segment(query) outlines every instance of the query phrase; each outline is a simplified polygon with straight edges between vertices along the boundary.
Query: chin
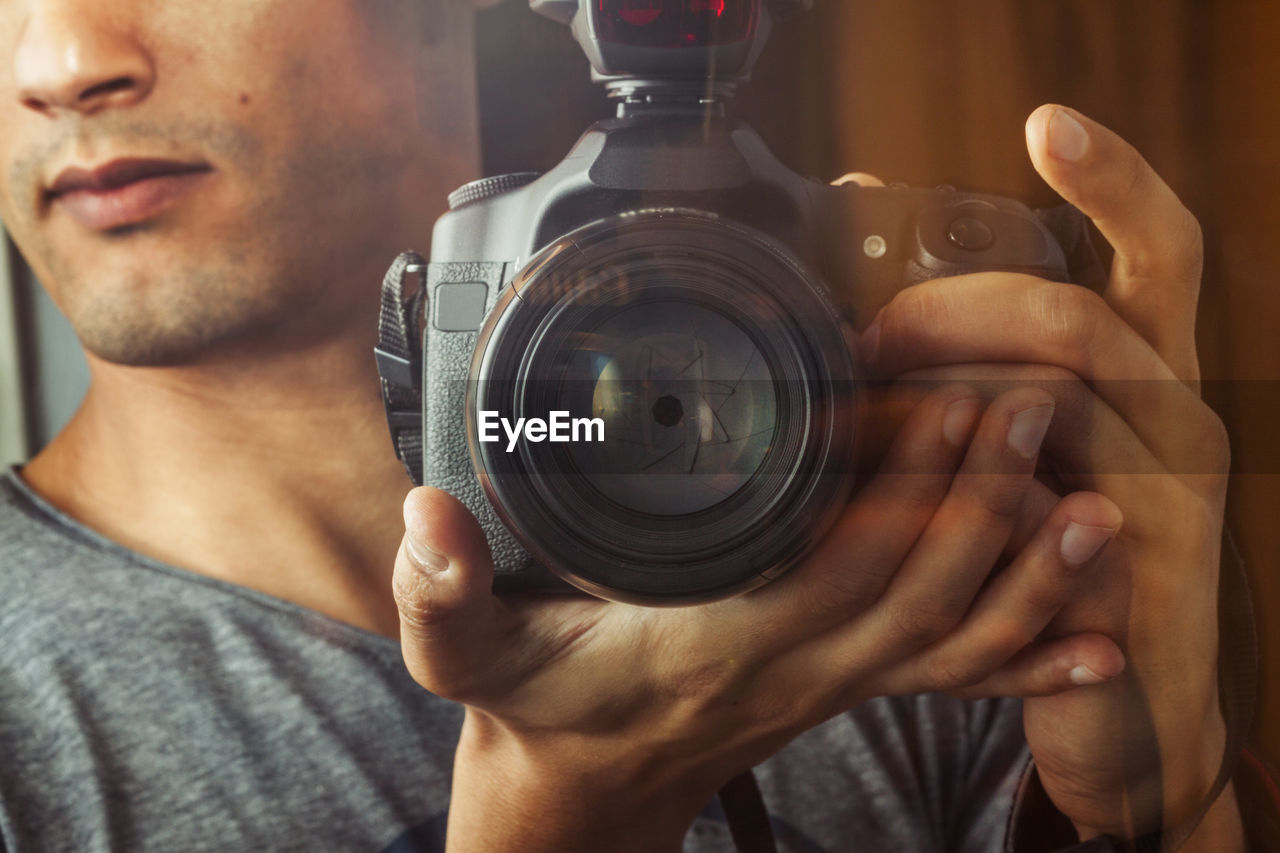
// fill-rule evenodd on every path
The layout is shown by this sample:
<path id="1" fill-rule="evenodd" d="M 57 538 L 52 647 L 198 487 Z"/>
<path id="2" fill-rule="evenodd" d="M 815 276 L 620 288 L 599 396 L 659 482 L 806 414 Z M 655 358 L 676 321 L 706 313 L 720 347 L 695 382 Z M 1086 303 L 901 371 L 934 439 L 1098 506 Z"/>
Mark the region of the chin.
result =
<path id="1" fill-rule="evenodd" d="M 193 365 L 257 337 L 270 336 L 270 332 L 288 313 L 252 294 L 230 293 L 224 282 L 209 281 L 207 274 L 193 277 L 179 276 L 138 286 L 111 289 L 99 287 L 90 298 L 67 300 L 66 315 L 85 349 L 100 361 L 126 366 L 173 367 Z"/>

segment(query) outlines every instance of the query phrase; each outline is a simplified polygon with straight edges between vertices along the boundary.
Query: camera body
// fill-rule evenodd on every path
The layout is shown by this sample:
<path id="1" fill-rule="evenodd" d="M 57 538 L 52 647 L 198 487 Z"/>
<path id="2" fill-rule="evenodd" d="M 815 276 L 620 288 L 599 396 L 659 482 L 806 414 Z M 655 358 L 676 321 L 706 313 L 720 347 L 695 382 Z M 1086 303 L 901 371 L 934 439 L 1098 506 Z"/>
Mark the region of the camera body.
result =
<path id="1" fill-rule="evenodd" d="M 430 262 L 404 254 L 388 272 L 383 307 L 384 333 L 378 359 L 396 446 L 415 480 L 452 492 L 478 517 L 494 554 L 498 590 L 565 588 L 552 575 L 602 597 L 646 604 L 682 604 L 743 592 L 783 573 L 819 540 L 846 501 L 853 484 L 855 425 L 861 378 L 847 346 L 850 328 L 860 328 L 902 288 L 930 279 L 996 269 L 1067 281 L 1065 249 L 1042 217 L 1014 200 L 941 188 L 833 186 L 802 177 L 779 162 L 751 128 L 725 114 L 721 96 L 692 95 L 690 66 L 678 68 L 668 86 L 648 68 L 636 74 L 592 59 L 620 103 L 618 116 L 595 123 L 552 171 L 490 177 L 458 189 L 434 229 Z M 591 39 L 608 3 L 542 3 Z M 768 6 L 756 0 L 744 63 L 733 74 L 743 77 L 769 23 Z M 658 0 L 639 0 L 639 12 L 661 11 Z M 709 0 L 684 0 L 705 11 Z"/>

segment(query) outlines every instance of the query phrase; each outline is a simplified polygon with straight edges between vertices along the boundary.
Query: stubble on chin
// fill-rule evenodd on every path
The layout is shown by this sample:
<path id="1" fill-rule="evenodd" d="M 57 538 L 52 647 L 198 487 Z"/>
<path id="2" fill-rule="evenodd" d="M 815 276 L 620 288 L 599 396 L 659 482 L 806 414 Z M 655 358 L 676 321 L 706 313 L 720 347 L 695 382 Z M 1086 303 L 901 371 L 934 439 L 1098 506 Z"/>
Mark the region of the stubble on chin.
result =
<path id="1" fill-rule="evenodd" d="M 126 366 L 182 366 L 206 359 L 212 350 L 255 335 L 259 327 L 270 324 L 268 318 L 281 310 L 248 289 L 234 286 L 247 272 L 239 268 L 234 258 L 223 256 L 216 265 L 203 265 L 195 258 L 181 267 L 142 271 L 122 281 L 85 282 L 68 279 L 82 275 L 83 269 L 62 273 L 59 279 L 63 286 L 62 307 L 83 346 L 103 361 Z"/>
<path id="2" fill-rule="evenodd" d="M 90 157 L 116 156 L 120 152 L 187 159 L 195 156 L 234 169 L 238 181 L 265 183 L 261 145 L 248 131 L 235 125 L 198 121 L 147 122 L 123 115 L 98 119 L 89 131 L 86 125 L 73 126 L 13 162 L 8 172 L 9 208 L 6 212 L 15 241 L 70 322 L 83 346 L 101 360 L 122 365 L 175 366 L 194 362 L 214 347 L 247 337 L 268 323 L 269 316 L 285 310 L 255 279 L 252 258 L 263 250 L 255 244 L 263 211 L 242 210 L 243 227 L 220 235 L 202 231 L 198 209 L 184 213 L 186 233 L 166 233 L 164 223 L 131 226 L 104 234 L 82 233 L 75 240 L 54 239 L 53 215 L 42 197 L 41 182 L 54 169 L 87 151 Z M 202 201 L 197 195 L 183 204 L 198 206 Z"/>

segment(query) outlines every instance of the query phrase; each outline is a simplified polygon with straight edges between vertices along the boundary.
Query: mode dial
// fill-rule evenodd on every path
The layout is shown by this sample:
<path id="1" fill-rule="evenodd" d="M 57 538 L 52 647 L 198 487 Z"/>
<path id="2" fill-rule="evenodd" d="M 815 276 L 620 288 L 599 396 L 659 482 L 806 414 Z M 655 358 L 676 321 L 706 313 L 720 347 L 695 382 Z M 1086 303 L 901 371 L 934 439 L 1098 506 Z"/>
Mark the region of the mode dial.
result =
<path id="1" fill-rule="evenodd" d="M 468 183 L 449 194 L 448 203 L 450 210 L 454 210 L 464 205 L 502 194 L 528 184 L 540 177 L 540 172 L 517 172 L 488 177 Z"/>

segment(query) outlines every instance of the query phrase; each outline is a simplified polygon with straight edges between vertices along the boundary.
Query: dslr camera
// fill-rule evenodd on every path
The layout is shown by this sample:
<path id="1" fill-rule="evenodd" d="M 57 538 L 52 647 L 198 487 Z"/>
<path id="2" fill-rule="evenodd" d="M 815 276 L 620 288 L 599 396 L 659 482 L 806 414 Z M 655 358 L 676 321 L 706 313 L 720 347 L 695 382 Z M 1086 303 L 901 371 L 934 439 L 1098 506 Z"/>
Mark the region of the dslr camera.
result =
<path id="1" fill-rule="evenodd" d="M 863 379 L 846 343 L 898 290 L 929 279 L 994 269 L 1068 280 L 1067 245 L 1083 233 L 1074 219 L 1041 215 L 1010 199 L 939 188 L 833 186 L 802 177 L 779 162 L 752 129 L 729 115 L 728 106 L 779 19 L 806 8 L 812 0 L 530 0 L 533 10 L 567 24 L 617 106 L 617 114 L 590 127 L 561 162 L 545 174 L 521 173 L 484 178 L 457 189 L 434 229 L 429 262 L 412 251 L 397 258 L 384 280 L 377 358 L 394 445 L 414 481 L 449 490 L 476 515 L 492 546 L 498 591 L 579 589 L 610 599 L 653 605 L 703 601 L 747 591 L 787 571 L 820 539 L 847 500 L 853 484 L 856 415 Z"/>

